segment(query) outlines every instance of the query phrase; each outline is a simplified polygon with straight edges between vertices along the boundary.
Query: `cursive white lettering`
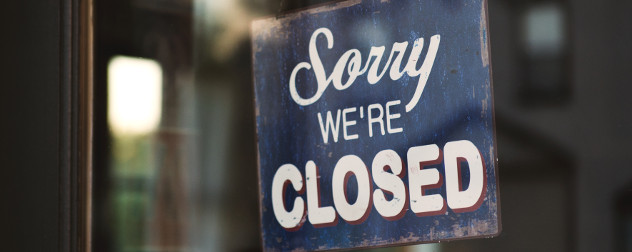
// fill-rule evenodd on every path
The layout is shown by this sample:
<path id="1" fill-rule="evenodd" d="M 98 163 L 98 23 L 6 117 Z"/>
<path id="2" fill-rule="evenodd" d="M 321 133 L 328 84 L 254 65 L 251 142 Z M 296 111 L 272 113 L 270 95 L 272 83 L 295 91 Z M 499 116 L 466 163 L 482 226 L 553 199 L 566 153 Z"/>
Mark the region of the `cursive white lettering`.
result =
<path id="1" fill-rule="evenodd" d="M 351 86 L 357 78 L 368 71 L 367 80 L 369 84 L 376 84 L 384 75 L 390 66 L 389 77 L 393 80 L 398 80 L 405 73 L 410 77 L 419 77 L 417 86 L 412 98 L 405 107 L 407 113 L 413 109 L 420 99 L 428 79 L 431 70 L 434 63 L 440 42 L 440 35 L 435 35 L 431 37 L 425 58 L 420 68 L 416 69 L 417 62 L 420 60 L 424 42 L 424 38 L 419 38 L 414 41 L 411 53 L 404 69 L 400 71 L 405 51 L 408 47 L 408 42 L 394 42 L 390 54 L 382 70 L 378 75 L 378 69 L 385 51 L 385 46 L 372 47 L 367 58 L 365 65 L 361 69 L 362 61 L 362 56 L 360 51 L 356 49 L 351 49 L 342 54 L 335 65 L 333 70 L 328 77 L 317 50 L 316 41 L 319 35 L 324 35 L 327 42 L 327 48 L 332 50 L 334 42 L 333 33 L 327 28 L 319 28 L 312 34 L 309 44 L 309 52 L 310 62 L 301 62 L 296 65 L 291 74 L 289 82 L 290 95 L 295 102 L 303 107 L 318 101 L 331 82 L 336 90 L 344 90 Z M 310 98 L 304 98 L 299 95 L 296 86 L 296 76 L 301 69 L 312 70 L 315 75 L 317 84 L 316 92 Z M 342 84 L 342 79 L 345 68 L 349 77 L 346 83 Z"/>

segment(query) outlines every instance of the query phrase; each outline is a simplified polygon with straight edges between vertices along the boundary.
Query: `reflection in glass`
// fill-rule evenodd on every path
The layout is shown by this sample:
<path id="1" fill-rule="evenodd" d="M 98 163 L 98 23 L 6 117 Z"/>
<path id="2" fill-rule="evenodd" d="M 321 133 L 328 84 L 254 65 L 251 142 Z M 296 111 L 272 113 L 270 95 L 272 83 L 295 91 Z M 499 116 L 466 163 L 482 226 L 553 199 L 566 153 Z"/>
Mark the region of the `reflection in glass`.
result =
<path id="1" fill-rule="evenodd" d="M 534 55 L 545 55 L 547 54 L 556 55 L 560 54 L 563 48 L 565 40 L 564 21 L 564 14 L 560 5 L 553 3 L 546 3 L 544 4 L 535 5 L 527 9 L 524 19 L 524 35 L 528 53 Z"/>
<path id="2" fill-rule="evenodd" d="M 571 92 L 570 88 L 568 71 L 569 67 L 568 62 L 568 38 L 566 8 L 562 1 L 552 0 L 540 2 L 529 2 L 523 13 L 519 29 L 522 37 L 524 81 L 521 87 L 522 102 L 526 105 L 531 105 L 549 103 L 559 103 L 565 101 Z"/>
<path id="3" fill-rule="evenodd" d="M 160 120 L 162 96 L 162 70 L 159 64 L 154 60 L 122 56 L 116 56 L 110 62 L 108 68 L 108 77 L 109 81 L 108 85 L 109 101 L 108 118 L 110 127 L 114 136 L 135 135 L 142 135 L 150 133 L 156 129 Z"/>
<path id="4" fill-rule="evenodd" d="M 111 191 L 112 210 L 114 225 L 114 246 L 117 251 L 139 251 L 145 245 L 148 231 L 149 215 L 151 211 L 151 196 L 148 190 L 156 170 L 155 166 L 154 135 L 159 125 L 162 111 L 162 67 L 154 60 L 122 56 L 114 56 L 108 64 L 108 122 L 111 133 L 112 152 L 110 173 L 114 182 Z"/>

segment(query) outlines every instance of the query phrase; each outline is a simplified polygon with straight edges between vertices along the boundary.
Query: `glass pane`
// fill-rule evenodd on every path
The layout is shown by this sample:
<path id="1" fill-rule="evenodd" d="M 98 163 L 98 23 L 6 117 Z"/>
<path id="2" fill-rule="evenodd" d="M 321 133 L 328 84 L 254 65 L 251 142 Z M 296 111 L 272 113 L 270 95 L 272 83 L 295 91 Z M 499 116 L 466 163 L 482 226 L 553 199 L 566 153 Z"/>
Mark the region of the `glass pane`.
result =
<path id="1" fill-rule="evenodd" d="M 250 25 L 253 19 L 279 14 L 333 1 L 317 0 L 95 0 L 95 90 L 93 245 L 93 251 L 260 251 L 261 247 L 257 161 Z M 503 233 L 499 237 L 424 245 L 377 249 L 383 251 L 610 251 L 631 248 L 630 159 L 628 144 L 632 141 L 629 94 L 630 42 L 629 1 L 610 1 L 585 4 L 562 0 L 489 0 L 489 18 L 497 131 Z M 372 25 L 360 25 L 363 34 L 388 31 L 389 27 L 370 31 Z M 440 1 L 447 10 L 459 8 L 461 1 Z M 447 69 L 444 74 L 463 74 Z M 428 17 L 420 17 L 420 22 L 430 21 Z"/>

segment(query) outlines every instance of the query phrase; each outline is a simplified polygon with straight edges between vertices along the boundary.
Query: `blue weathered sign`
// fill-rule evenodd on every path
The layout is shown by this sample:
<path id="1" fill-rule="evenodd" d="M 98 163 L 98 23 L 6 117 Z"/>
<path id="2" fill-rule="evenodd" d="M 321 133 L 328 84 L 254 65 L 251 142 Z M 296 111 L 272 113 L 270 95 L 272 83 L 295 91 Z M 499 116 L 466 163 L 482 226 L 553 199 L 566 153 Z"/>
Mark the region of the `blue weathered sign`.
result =
<path id="1" fill-rule="evenodd" d="M 255 21 L 252 25 L 254 72 L 259 163 L 261 219 L 263 243 L 265 250 L 284 250 L 297 249 L 314 250 L 431 242 L 465 238 L 494 236 L 500 232 L 493 105 L 487 29 L 486 1 L 378 0 L 358 0 L 334 3 L 282 16 Z"/>

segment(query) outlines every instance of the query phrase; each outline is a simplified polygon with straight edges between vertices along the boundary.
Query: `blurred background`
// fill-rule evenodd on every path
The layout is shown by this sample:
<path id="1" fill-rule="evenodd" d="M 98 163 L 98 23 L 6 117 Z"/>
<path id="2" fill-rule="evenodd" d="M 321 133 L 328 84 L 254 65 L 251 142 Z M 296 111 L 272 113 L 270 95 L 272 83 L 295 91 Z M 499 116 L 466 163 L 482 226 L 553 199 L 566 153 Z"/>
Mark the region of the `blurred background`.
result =
<path id="1" fill-rule="evenodd" d="M 93 251 L 261 251 L 259 219 L 257 166 L 252 77 L 252 59 L 249 24 L 253 19 L 276 15 L 328 2 L 310 0 L 94 0 L 95 27 L 94 114 Z M 632 1 L 606 0 L 489 0 L 488 4 L 499 164 L 499 176 L 503 233 L 499 237 L 404 247 L 378 249 L 388 251 L 632 251 L 632 74 Z M 438 0 L 460 5 L 461 0 Z"/>

